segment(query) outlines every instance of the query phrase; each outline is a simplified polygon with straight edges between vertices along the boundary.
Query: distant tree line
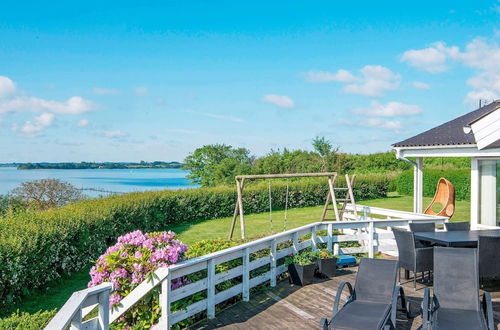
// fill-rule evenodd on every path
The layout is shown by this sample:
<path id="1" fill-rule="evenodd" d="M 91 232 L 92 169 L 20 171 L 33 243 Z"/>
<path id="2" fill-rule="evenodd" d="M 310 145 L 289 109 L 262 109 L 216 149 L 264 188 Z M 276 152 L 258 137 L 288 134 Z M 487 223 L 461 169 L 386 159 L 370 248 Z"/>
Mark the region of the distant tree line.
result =
<path id="1" fill-rule="evenodd" d="M 140 162 L 104 162 L 100 163 L 92 162 L 84 162 L 76 163 L 72 162 L 56 163 L 28 163 L 18 164 L 17 169 L 21 170 L 40 169 L 117 169 L 152 168 L 159 168 L 178 169 L 183 167 L 183 164 L 178 162 L 166 162 L 160 161 L 148 162 L 142 161 Z"/>
<path id="2" fill-rule="evenodd" d="M 206 145 L 196 149 L 185 158 L 183 168 L 190 171 L 188 178 L 194 182 L 203 186 L 234 185 L 234 176 L 245 174 L 297 173 L 334 171 L 340 174 L 349 173 L 380 173 L 399 172 L 412 168 L 409 163 L 396 159 L 394 152 L 383 152 L 366 155 L 360 154 L 350 154 L 344 153 L 330 141 L 323 137 L 316 137 L 312 143 L 312 151 L 298 149 L 294 150 L 285 149 L 279 150 L 272 150 L 266 155 L 262 157 L 255 157 L 247 148 L 236 148 L 230 145 L 220 144 Z M 427 168 L 468 168 L 470 164 L 470 158 L 426 158 L 423 165 Z"/>

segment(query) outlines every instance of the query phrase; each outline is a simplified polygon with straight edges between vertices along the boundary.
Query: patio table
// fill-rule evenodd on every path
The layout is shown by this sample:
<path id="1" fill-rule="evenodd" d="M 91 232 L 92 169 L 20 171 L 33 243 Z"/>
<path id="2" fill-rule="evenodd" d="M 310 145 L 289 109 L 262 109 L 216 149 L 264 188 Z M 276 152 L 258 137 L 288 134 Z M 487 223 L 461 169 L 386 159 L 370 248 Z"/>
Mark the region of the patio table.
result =
<path id="1" fill-rule="evenodd" d="M 479 236 L 487 236 L 500 237 L 500 229 L 490 229 L 486 230 L 457 231 L 428 232 L 415 232 L 414 237 L 419 240 L 428 242 L 443 246 L 452 247 L 468 247 L 475 248 L 478 244 Z"/>

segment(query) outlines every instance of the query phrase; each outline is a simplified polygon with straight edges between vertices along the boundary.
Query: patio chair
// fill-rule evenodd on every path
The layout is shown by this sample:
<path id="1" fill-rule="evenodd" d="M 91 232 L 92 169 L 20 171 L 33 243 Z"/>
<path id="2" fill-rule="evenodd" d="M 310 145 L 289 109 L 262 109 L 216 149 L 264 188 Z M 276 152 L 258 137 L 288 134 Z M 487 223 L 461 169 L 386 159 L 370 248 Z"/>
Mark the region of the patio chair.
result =
<path id="1" fill-rule="evenodd" d="M 452 217 L 455 211 L 455 190 L 454 186 L 451 182 L 443 177 L 439 179 L 434 197 L 432 201 L 426 209 L 425 208 L 424 214 L 443 216 L 450 218 Z M 439 204 L 443 207 L 437 212 L 434 211 L 433 208 L 436 204 Z"/>
<path id="2" fill-rule="evenodd" d="M 416 222 L 414 223 L 409 223 L 410 231 L 413 232 L 435 232 L 435 224 L 432 222 Z M 418 240 L 416 240 L 415 243 L 417 248 L 424 247 L 429 247 L 433 245 L 431 243 Z"/>
<path id="3" fill-rule="evenodd" d="M 448 222 L 444 224 L 447 231 L 469 231 L 470 229 L 470 223 L 468 222 Z"/>
<path id="4" fill-rule="evenodd" d="M 477 259 L 477 249 L 436 247 L 434 257 L 434 278 L 433 295 L 431 299 L 429 287 L 425 289 L 422 309 L 423 313 L 423 329 L 486 329 L 493 330 L 494 326 L 492 304 L 490 294 L 485 292 L 481 303 L 479 296 L 479 273 Z"/>
<path id="5" fill-rule="evenodd" d="M 354 290 L 349 282 L 343 282 L 340 284 L 335 297 L 332 315 L 331 319 L 322 318 L 320 322 L 323 329 L 386 329 L 396 327 L 396 317 L 398 298 L 400 296 L 403 309 L 408 314 L 405 302 L 404 293 L 401 287 L 396 285 L 398 270 L 398 262 L 395 260 L 362 258 L 357 273 Z M 339 304 L 343 290 L 347 285 L 350 295 L 347 301 L 339 311 Z"/>
<path id="6" fill-rule="evenodd" d="M 405 269 L 405 271 L 413 271 L 413 276 L 414 288 L 416 291 L 416 282 L 417 272 L 432 271 L 433 267 L 433 247 L 416 247 L 414 233 L 406 230 L 392 227 L 392 229 L 398 249 L 399 267 Z"/>
<path id="7" fill-rule="evenodd" d="M 500 237 L 479 236 L 478 245 L 479 271 L 480 282 L 482 283 L 489 280 L 500 279 Z"/>

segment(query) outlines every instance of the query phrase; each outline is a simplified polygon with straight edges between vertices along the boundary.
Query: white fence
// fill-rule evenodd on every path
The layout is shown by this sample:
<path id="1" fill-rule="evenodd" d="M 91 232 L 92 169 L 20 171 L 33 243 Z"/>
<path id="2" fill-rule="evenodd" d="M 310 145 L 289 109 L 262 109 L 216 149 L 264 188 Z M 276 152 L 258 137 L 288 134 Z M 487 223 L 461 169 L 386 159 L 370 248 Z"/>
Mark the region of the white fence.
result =
<path id="1" fill-rule="evenodd" d="M 157 286 L 161 286 L 160 302 L 161 308 L 161 319 L 157 327 L 163 329 L 206 310 L 208 319 L 215 317 L 216 305 L 241 294 L 243 301 L 250 300 L 250 289 L 267 282 L 274 288 L 278 276 L 286 271 L 285 265 L 280 264 L 279 260 L 290 254 L 310 247 L 314 250 L 318 248 L 318 244 L 324 244 L 331 251 L 340 251 L 344 253 L 367 253 L 370 258 L 377 252 L 394 251 L 396 248 L 392 232 L 387 228 L 394 226 L 407 226 L 411 222 L 432 222 L 443 224 L 448 218 L 358 205 L 356 207 L 360 220 L 332 222 L 317 222 L 203 256 L 185 261 L 167 268 L 158 269 L 153 279 L 142 283 L 126 296 L 117 308 L 109 311 L 109 294 L 112 289 L 110 284 L 106 284 L 74 293 L 45 329 L 65 329 L 69 326 L 76 329 L 108 329 L 109 325 Z M 197 281 L 172 290 L 170 281 L 201 271 L 206 271 L 206 277 Z M 185 310 L 171 311 L 171 304 L 199 292 L 204 292 L 206 297 L 190 305 Z M 216 274 L 216 265 L 236 259 L 241 260 L 241 265 Z M 238 284 L 217 293 L 216 286 L 221 283 L 239 277 Z M 97 306 L 99 310 L 99 317 L 83 322 L 83 318 Z M 359 242 L 360 247 L 339 248 L 339 242 Z M 251 272 L 264 266 L 269 269 L 262 274 L 253 277 Z M 348 205 L 345 219 L 352 219 L 354 210 L 352 205 Z M 260 257 L 255 259 L 254 253 L 259 252 Z M 337 231 L 345 232 L 339 235 Z"/>

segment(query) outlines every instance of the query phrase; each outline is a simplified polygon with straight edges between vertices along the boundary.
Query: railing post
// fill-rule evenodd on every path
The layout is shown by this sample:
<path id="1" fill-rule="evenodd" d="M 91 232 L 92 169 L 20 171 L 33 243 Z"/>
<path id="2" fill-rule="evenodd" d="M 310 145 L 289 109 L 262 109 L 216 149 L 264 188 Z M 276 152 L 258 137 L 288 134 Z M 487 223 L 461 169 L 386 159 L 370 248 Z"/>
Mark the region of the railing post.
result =
<path id="1" fill-rule="evenodd" d="M 277 253 L 277 246 L 276 239 L 271 240 L 271 250 L 270 259 L 271 257 L 270 264 L 270 277 L 271 275 L 270 282 L 270 286 L 275 288 L 276 284 L 276 267 L 277 257 L 276 259 Z"/>
<path id="2" fill-rule="evenodd" d="M 82 329 L 82 310 L 80 307 L 71 321 L 70 330 L 78 330 Z"/>
<path id="3" fill-rule="evenodd" d="M 169 319 L 170 315 L 170 303 L 171 281 L 171 276 L 170 271 L 166 277 L 161 283 L 160 308 L 161 306 L 161 319 L 162 329 L 170 329 L 170 323 Z"/>
<path id="4" fill-rule="evenodd" d="M 316 251 L 317 249 L 317 241 L 316 226 L 312 226 L 314 227 L 311 227 L 311 235 L 312 251 Z"/>
<path id="5" fill-rule="evenodd" d="M 369 249 L 368 254 L 369 254 L 369 258 L 373 258 L 374 256 L 374 222 L 372 221 L 369 222 L 368 231 L 368 236 L 369 234 L 368 241 L 368 245 Z"/>
<path id="6" fill-rule="evenodd" d="M 338 243 L 335 243 L 333 247 L 333 251 L 334 255 L 339 255 L 340 248 Z"/>
<path id="7" fill-rule="evenodd" d="M 298 245 L 299 244 L 298 239 L 298 234 L 299 233 L 295 232 L 292 234 L 292 238 L 294 254 L 297 254 L 299 252 Z"/>
<path id="8" fill-rule="evenodd" d="M 332 252 L 333 248 L 333 224 L 329 223 L 327 229 L 327 247 L 328 251 Z"/>
<path id="9" fill-rule="evenodd" d="M 215 266 L 214 259 L 212 258 L 207 261 L 207 317 L 212 320 L 215 316 Z"/>
<path id="10" fill-rule="evenodd" d="M 103 330 L 109 330 L 109 298 L 110 290 L 107 290 L 99 294 L 98 299 L 98 320 L 99 328 Z"/>
<path id="11" fill-rule="evenodd" d="M 250 255 L 249 248 L 245 248 L 244 250 L 243 259 L 243 268 L 242 281 L 243 279 L 242 297 L 243 301 L 249 301 L 250 296 L 249 291 L 250 293 L 250 269 L 249 271 L 250 263 Z"/>

